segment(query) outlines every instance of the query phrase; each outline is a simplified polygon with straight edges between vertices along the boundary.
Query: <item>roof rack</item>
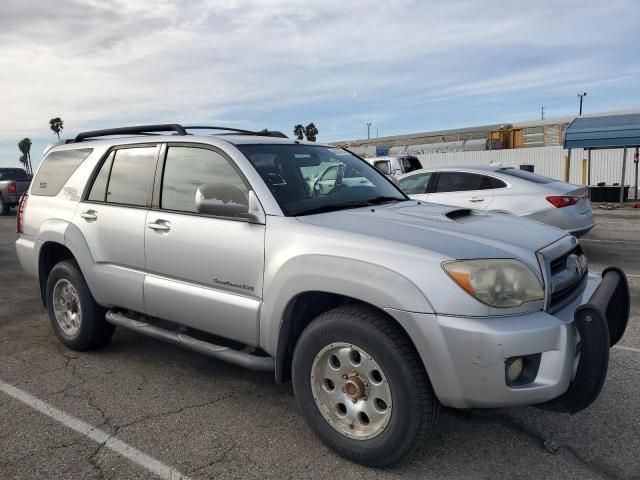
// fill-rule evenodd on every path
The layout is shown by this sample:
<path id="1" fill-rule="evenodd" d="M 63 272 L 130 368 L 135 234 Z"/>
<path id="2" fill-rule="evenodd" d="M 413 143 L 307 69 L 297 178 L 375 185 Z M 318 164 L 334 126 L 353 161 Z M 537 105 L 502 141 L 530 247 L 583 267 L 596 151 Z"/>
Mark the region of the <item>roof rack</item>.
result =
<path id="1" fill-rule="evenodd" d="M 281 132 L 277 131 L 271 131 L 266 129 L 261 131 L 253 131 L 241 129 L 227 127 L 205 126 L 183 126 L 187 130 L 214 130 L 227 131 L 232 133 L 237 133 L 245 135 L 264 136 L 283 138 L 289 138 Z"/>
<path id="2" fill-rule="evenodd" d="M 282 138 L 288 138 L 282 132 L 266 130 L 259 132 L 233 128 L 210 126 L 183 126 L 179 124 L 159 124 L 157 125 L 146 125 L 114 128 L 83 132 L 79 133 L 72 142 L 81 142 L 85 140 L 101 137 L 119 135 L 156 135 L 171 132 L 176 135 L 189 135 L 188 130 L 216 130 L 245 135 L 266 136 Z"/>
<path id="3" fill-rule="evenodd" d="M 179 135 L 187 135 L 188 133 L 185 128 L 178 124 L 160 124 L 158 125 L 147 125 L 115 128 L 83 132 L 82 132 L 75 136 L 74 142 L 80 142 L 87 139 L 106 136 L 121 135 L 147 135 L 162 132 L 174 132 Z"/>

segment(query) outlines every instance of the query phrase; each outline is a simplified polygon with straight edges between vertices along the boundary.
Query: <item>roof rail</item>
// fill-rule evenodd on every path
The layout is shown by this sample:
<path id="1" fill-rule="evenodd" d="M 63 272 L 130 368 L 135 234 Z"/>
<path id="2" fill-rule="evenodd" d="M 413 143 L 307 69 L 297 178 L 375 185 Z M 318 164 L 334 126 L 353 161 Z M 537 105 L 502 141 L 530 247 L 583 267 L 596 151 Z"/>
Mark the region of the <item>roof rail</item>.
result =
<path id="1" fill-rule="evenodd" d="M 289 138 L 281 132 L 265 130 L 258 132 L 241 129 L 227 127 L 205 126 L 183 126 L 179 124 L 160 124 L 158 125 L 147 125 L 124 127 L 82 132 L 76 135 L 75 139 L 66 141 L 66 143 L 80 142 L 84 140 L 101 137 L 119 135 L 153 135 L 161 133 L 172 132 L 178 135 L 189 135 L 188 130 L 215 130 L 246 135 L 265 136 L 283 138 Z"/>
<path id="2" fill-rule="evenodd" d="M 123 127 L 99 130 L 82 132 L 75 136 L 74 142 L 80 142 L 87 139 L 106 136 L 121 135 L 147 135 L 152 134 L 155 132 L 174 132 L 180 135 L 188 135 L 187 131 L 180 124 L 162 124 L 158 125 L 149 125 L 137 126 Z"/>
<path id="3" fill-rule="evenodd" d="M 184 126 L 184 129 L 189 130 L 214 130 L 227 131 L 233 133 L 237 133 L 245 135 L 265 136 L 283 138 L 289 138 L 281 132 L 277 131 L 271 131 L 266 129 L 262 131 L 253 131 L 242 129 L 232 128 L 228 127 L 206 126 Z"/>

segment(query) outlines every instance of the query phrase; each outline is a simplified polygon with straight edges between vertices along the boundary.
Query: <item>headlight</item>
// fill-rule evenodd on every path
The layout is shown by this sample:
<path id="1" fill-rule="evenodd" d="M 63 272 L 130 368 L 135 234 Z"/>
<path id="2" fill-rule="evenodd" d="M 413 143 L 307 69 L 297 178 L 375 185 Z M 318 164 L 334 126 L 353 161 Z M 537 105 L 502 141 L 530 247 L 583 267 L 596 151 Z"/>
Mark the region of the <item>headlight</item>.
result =
<path id="1" fill-rule="evenodd" d="M 518 260 L 508 259 L 479 259 L 475 260 L 447 261 L 442 264 L 444 269 L 453 280 L 463 289 L 480 301 L 492 307 L 500 308 L 517 307 L 527 302 L 545 299 L 542 285 L 532 270 Z"/>

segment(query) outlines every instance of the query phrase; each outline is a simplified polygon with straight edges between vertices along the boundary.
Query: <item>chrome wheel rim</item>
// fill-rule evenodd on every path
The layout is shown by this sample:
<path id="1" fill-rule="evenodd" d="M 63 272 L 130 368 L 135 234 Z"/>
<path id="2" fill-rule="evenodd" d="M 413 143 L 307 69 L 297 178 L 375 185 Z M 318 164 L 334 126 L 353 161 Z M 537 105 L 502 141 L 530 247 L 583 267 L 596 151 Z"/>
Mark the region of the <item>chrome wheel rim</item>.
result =
<path id="1" fill-rule="evenodd" d="M 392 413 L 392 393 L 386 377 L 381 367 L 364 349 L 349 343 L 337 342 L 326 346 L 315 357 L 311 371 L 311 383 L 314 400 L 319 410 L 327 422 L 337 431 L 350 438 L 364 440 L 373 438 L 381 434 L 388 426 Z"/>
<path id="2" fill-rule="evenodd" d="M 58 325 L 65 335 L 72 337 L 77 335 L 80 329 L 82 315 L 80 299 L 76 289 L 70 281 L 65 279 L 60 279 L 55 284 L 53 290 L 53 299 L 54 315 Z"/>

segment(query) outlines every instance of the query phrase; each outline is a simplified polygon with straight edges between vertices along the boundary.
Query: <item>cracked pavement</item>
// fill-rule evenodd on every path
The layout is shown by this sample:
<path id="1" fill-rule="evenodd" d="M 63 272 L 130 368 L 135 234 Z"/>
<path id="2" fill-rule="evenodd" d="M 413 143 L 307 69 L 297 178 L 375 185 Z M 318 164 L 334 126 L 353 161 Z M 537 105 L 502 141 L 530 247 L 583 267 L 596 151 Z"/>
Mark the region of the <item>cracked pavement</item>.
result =
<path id="1" fill-rule="evenodd" d="M 26 391 L 193 478 L 334 478 L 338 475 L 372 479 L 423 478 L 487 478 L 640 479 L 640 352 L 612 349 L 609 375 L 600 399 L 589 409 L 573 417 L 546 412 L 532 407 L 465 411 L 444 410 L 427 449 L 408 462 L 380 471 L 345 462 L 322 445 L 304 423 L 293 398 L 290 384 L 276 385 L 271 374 L 252 372 L 119 329 L 106 349 L 84 353 L 68 351 L 55 339 L 40 301 L 36 280 L 23 273 L 14 254 L 15 216 L 0 218 L 0 379 Z M 64 478 L 75 479 L 154 478 L 148 471 L 18 401 L 0 392 L 0 479 Z M 621 345 L 640 349 L 638 294 L 640 290 L 640 211 L 597 211 L 597 226 L 583 241 L 592 269 L 599 271 L 608 264 L 619 265 L 635 277 L 629 278 L 632 294 L 632 319 Z"/>

